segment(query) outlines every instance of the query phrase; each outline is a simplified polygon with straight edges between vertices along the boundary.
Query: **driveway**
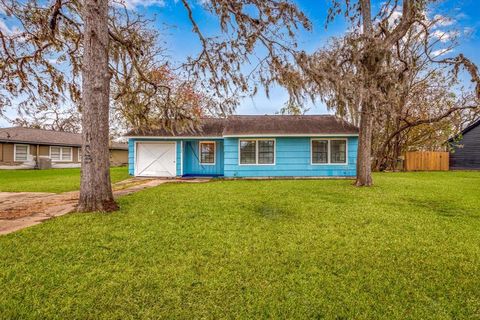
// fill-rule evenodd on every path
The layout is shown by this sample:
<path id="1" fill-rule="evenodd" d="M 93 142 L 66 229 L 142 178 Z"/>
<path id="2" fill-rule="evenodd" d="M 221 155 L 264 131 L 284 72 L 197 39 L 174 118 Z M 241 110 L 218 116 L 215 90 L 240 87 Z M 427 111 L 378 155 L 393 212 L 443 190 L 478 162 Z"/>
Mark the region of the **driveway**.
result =
<path id="1" fill-rule="evenodd" d="M 75 211 L 79 196 L 79 191 L 73 191 L 59 194 L 51 193 L 17 192 L 0 192 L 0 235 L 9 233 L 34 225 L 38 224 L 48 219 L 66 214 Z M 206 182 L 210 179 L 190 179 L 186 180 L 180 179 L 154 179 L 132 178 L 115 184 L 113 187 L 115 198 L 125 195 L 134 193 L 141 190 L 157 186 L 164 183 L 187 182 Z"/>

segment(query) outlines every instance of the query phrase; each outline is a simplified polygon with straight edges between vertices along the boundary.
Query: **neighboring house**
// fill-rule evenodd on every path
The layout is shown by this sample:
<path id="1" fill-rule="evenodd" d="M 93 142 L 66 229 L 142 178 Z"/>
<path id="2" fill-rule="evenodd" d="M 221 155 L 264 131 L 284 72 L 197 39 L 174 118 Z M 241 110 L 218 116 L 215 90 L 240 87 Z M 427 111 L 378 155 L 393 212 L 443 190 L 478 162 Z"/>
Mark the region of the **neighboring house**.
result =
<path id="1" fill-rule="evenodd" d="M 358 136 L 358 128 L 334 116 L 326 115 L 285 116 L 281 115 L 266 116 L 233 116 L 223 119 L 206 118 L 202 120 L 199 130 L 195 132 L 169 132 L 165 130 L 142 130 L 129 132 L 129 174 L 137 176 L 179 177 L 184 176 L 222 176 L 230 178 L 241 177 L 355 177 Z"/>
<path id="2" fill-rule="evenodd" d="M 452 138 L 448 141 L 452 149 L 450 156 L 450 169 L 480 169 L 480 118 L 479 120 L 466 128 L 457 136 Z"/>
<path id="3" fill-rule="evenodd" d="M 81 147 L 82 141 L 81 134 L 54 131 L 20 127 L 12 127 L 10 128 L 0 128 L 0 168 L 34 168 L 37 164 L 37 159 L 44 158 L 50 158 L 52 163 L 52 168 L 80 167 L 81 163 Z M 127 144 L 117 143 L 112 143 L 110 147 L 110 157 L 111 165 L 126 165 L 128 162 L 128 148 Z"/>

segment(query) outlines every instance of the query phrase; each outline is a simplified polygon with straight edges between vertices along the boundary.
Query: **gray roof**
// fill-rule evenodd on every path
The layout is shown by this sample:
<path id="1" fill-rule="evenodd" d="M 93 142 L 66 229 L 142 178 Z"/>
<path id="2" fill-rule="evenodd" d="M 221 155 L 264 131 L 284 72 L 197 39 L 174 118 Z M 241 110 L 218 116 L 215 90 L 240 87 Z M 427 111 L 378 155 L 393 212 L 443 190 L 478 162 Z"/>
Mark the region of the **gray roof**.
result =
<path id="1" fill-rule="evenodd" d="M 214 137 L 233 136 L 274 135 L 336 135 L 354 135 L 358 134 L 358 128 L 352 124 L 332 115 L 235 115 L 224 118 L 204 118 L 200 122 L 197 130 L 177 131 L 170 132 L 164 129 L 150 130 L 133 130 L 127 133 L 127 136 L 189 137 Z"/>
<path id="2" fill-rule="evenodd" d="M 82 145 L 82 139 L 81 134 L 40 129 L 20 127 L 12 127 L 8 128 L 0 128 L 0 142 L 19 143 L 46 145 L 70 146 L 79 147 Z M 110 145 L 110 149 L 123 150 L 127 150 L 129 145 L 122 143 L 112 142 Z"/>
<path id="3" fill-rule="evenodd" d="M 182 131 L 174 130 L 173 132 L 163 129 L 144 129 L 132 130 L 126 134 L 128 136 L 158 136 L 162 137 L 164 136 L 168 137 L 172 136 L 183 137 L 222 137 L 225 125 L 226 119 L 222 118 L 205 118 L 200 121 L 197 130 L 186 130 Z"/>

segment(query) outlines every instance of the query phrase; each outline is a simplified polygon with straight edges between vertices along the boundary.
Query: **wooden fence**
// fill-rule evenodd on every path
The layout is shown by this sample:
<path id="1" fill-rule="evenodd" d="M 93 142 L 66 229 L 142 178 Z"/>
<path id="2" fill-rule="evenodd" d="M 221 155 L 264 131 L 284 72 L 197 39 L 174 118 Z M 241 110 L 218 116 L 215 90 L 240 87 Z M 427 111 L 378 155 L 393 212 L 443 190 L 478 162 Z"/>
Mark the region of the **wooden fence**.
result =
<path id="1" fill-rule="evenodd" d="M 449 152 L 437 152 L 419 151 L 417 152 L 406 152 L 404 166 L 405 171 L 449 171 Z"/>

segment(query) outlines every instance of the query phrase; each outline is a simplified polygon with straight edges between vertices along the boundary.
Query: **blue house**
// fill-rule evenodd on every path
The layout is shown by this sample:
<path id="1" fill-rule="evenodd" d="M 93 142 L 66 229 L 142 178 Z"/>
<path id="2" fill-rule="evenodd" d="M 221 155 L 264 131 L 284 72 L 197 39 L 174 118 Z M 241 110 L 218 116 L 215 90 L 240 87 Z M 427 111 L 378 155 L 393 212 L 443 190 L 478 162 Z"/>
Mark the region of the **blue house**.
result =
<path id="1" fill-rule="evenodd" d="M 299 116 L 273 115 L 231 116 L 227 118 L 204 118 L 196 131 L 172 132 L 164 130 L 150 130 L 132 131 L 128 134 L 129 142 L 129 173 L 134 176 L 161 177 L 215 176 L 230 178 L 253 177 L 355 177 L 358 139 L 358 128 L 351 124 L 331 115 L 305 115 Z"/>

